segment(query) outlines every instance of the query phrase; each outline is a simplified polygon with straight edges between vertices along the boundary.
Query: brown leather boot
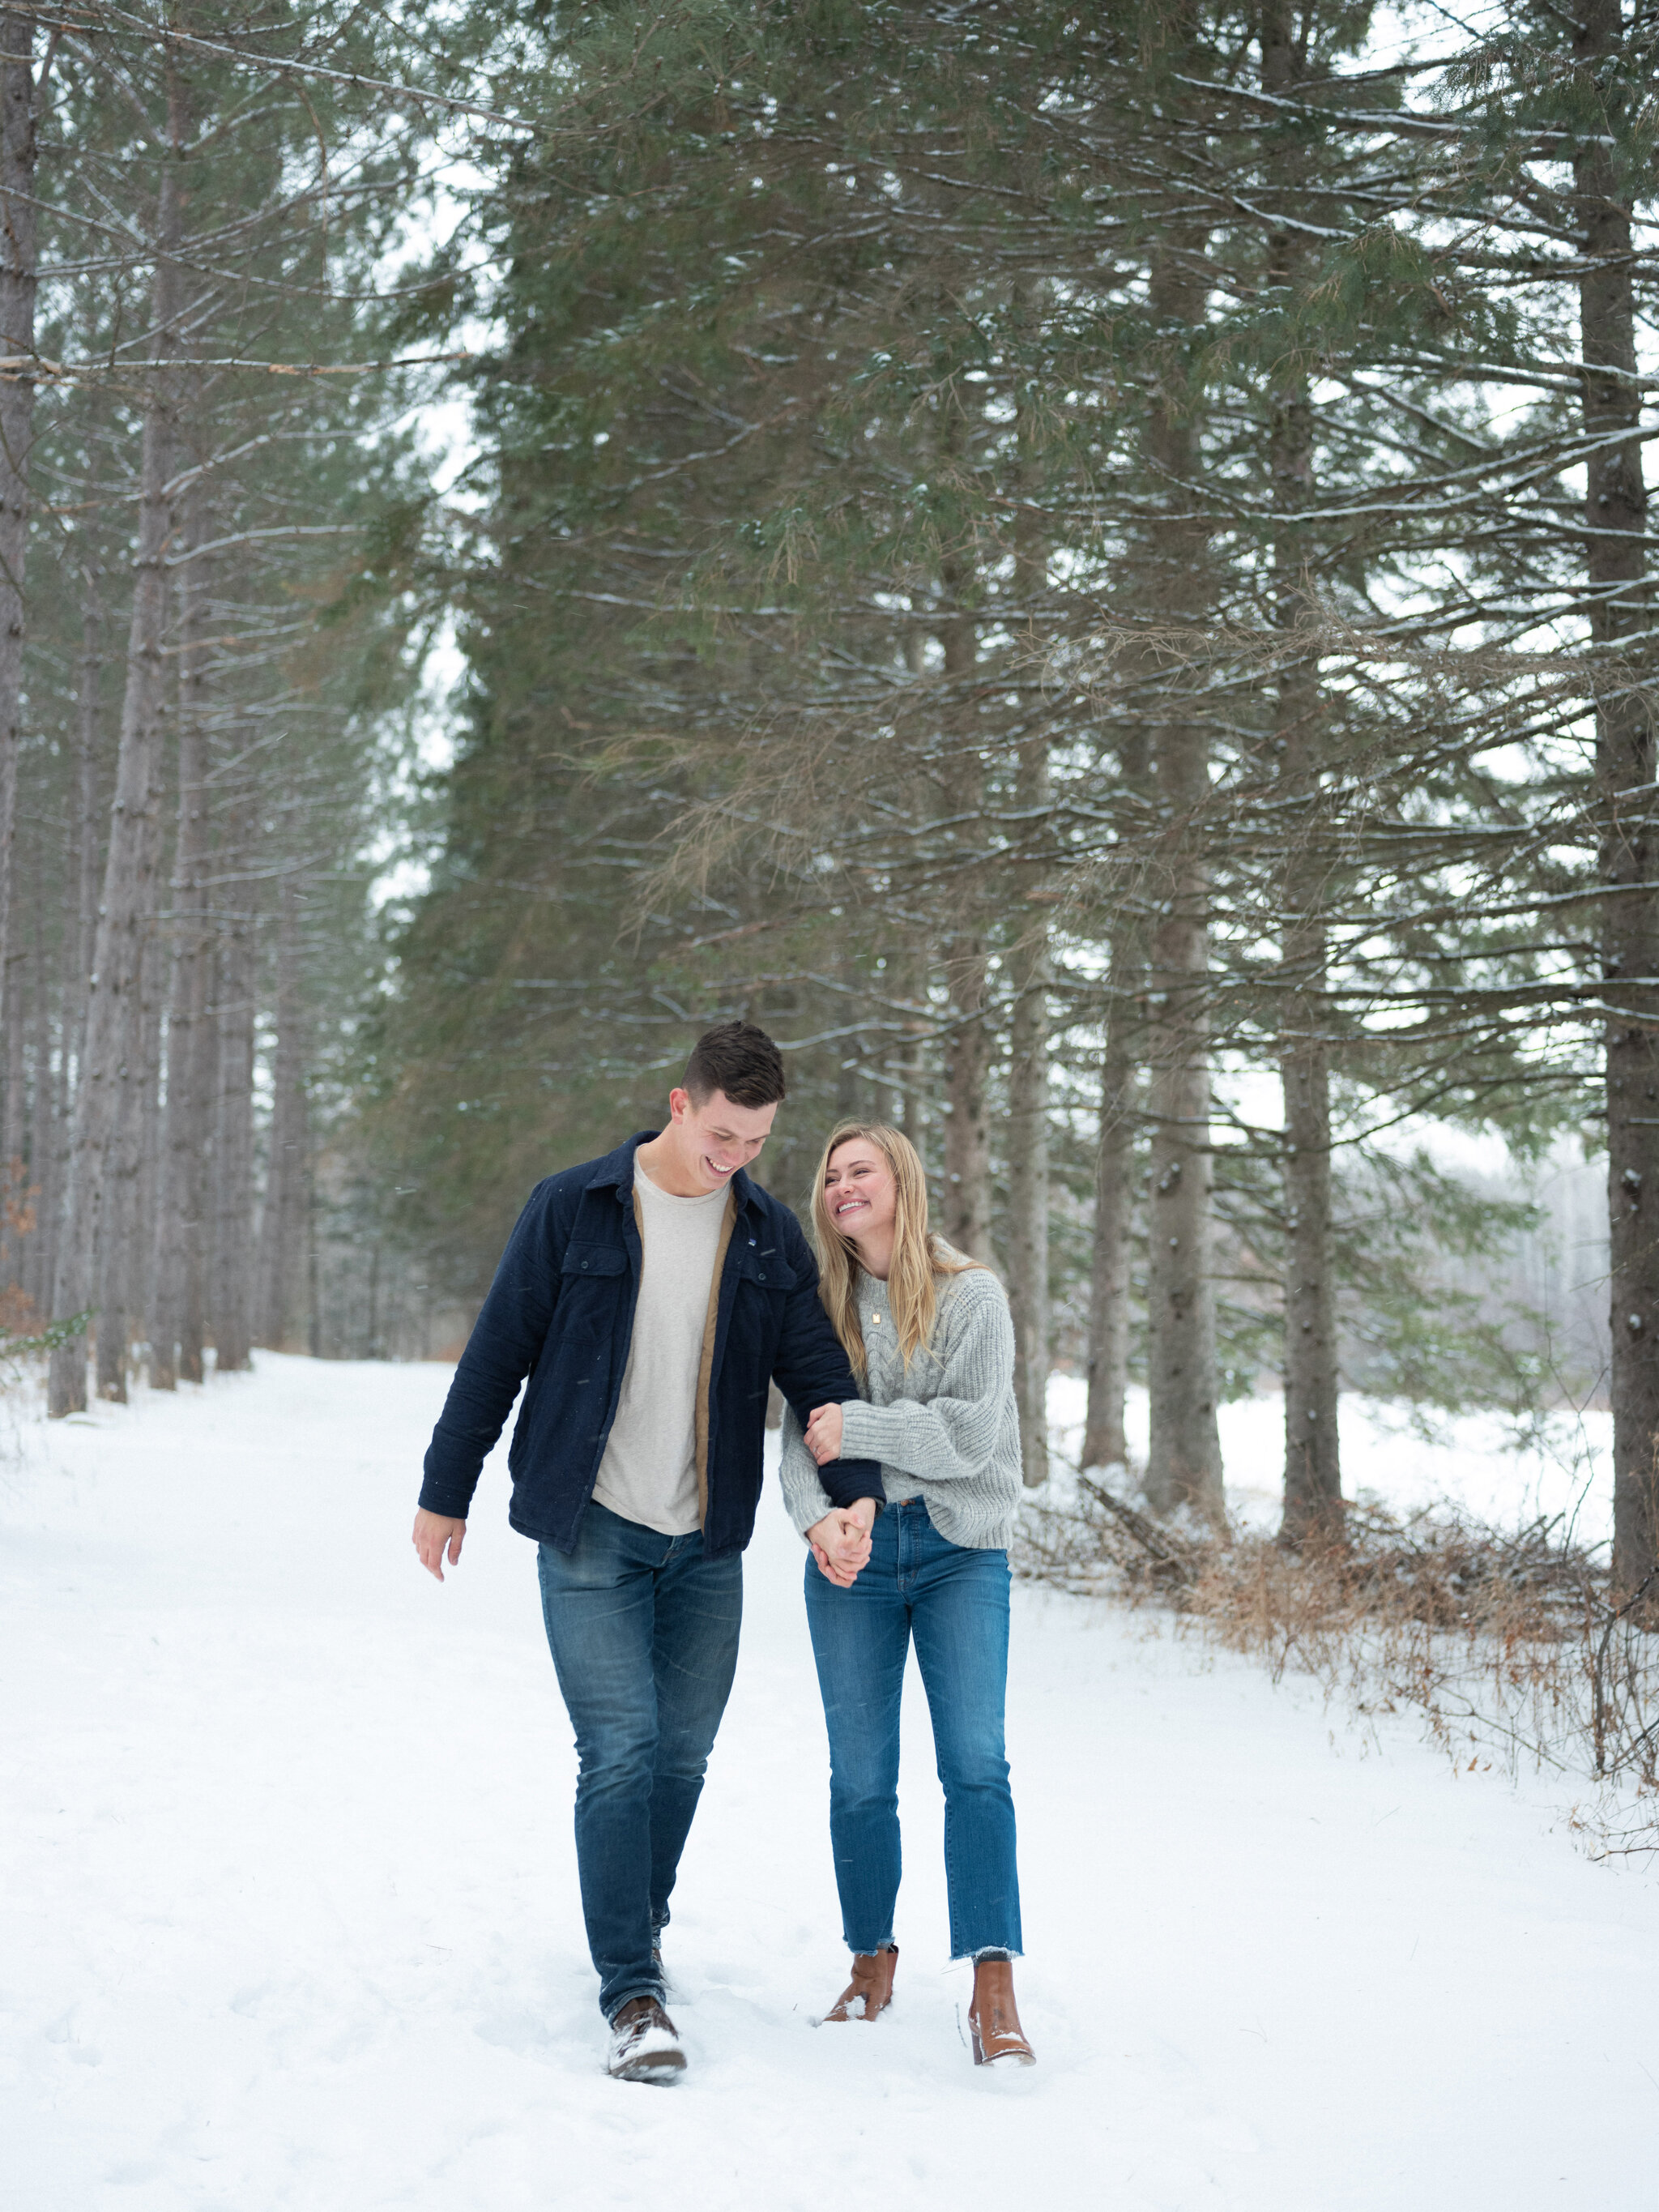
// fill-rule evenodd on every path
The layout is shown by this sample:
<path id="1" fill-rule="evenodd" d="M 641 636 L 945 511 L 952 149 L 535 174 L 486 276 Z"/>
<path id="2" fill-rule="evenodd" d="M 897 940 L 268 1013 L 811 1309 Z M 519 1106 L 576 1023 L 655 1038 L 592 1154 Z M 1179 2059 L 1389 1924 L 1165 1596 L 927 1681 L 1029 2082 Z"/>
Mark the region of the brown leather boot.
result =
<path id="1" fill-rule="evenodd" d="M 1014 1997 L 1012 1961 L 1006 1959 L 982 1959 L 976 1961 L 969 2021 L 975 2063 L 986 2065 L 1006 2059 L 1027 2066 L 1036 2063 L 1035 2053 L 1025 2039 L 1019 2021 Z"/>
<path id="2" fill-rule="evenodd" d="M 827 2023 L 859 2019 L 872 2021 L 890 2004 L 898 1947 L 893 1945 L 873 1954 L 854 1954 L 851 1982 L 825 2018 Z"/>
<path id="3" fill-rule="evenodd" d="M 641 1995 L 626 2002 L 612 2017 L 607 2070 L 612 2077 L 623 2081 L 662 2084 L 674 2081 L 685 2069 L 686 2060 L 675 2026 L 655 1996 Z"/>

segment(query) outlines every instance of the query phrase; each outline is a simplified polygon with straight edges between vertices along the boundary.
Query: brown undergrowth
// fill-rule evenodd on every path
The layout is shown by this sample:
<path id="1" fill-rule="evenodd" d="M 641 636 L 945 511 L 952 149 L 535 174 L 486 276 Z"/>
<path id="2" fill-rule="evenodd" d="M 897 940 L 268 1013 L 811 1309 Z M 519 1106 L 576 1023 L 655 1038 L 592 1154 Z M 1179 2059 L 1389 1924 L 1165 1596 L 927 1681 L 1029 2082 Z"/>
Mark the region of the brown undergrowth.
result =
<path id="1" fill-rule="evenodd" d="M 1241 1528 L 1212 1535 L 1155 1519 L 1108 1487 L 1079 1476 L 1073 1504 L 1026 1505 L 1013 1559 L 1018 1573 L 1083 1594 L 1155 1607 L 1188 1630 L 1265 1663 L 1275 1682 L 1291 1671 L 1313 1679 L 1328 1700 L 1364 1722 L 1389 1714 L 1417 1714 L 1431 1738 L 1459 1764 L 1545 1771 L 1573 1790 L 1575 1821 L 1598 1854 L 1659 1851 L 1659 1633 L 1642 1621 L 1656 1592 L 1645 1587 L 1624 1605 L 1613 1602 L 1604 1557 L 1574 1542 L 1559 1518 L 1504 1530 L 1444 1504 L 1399 1517 L 1368 1504 L 1347 1508 L 1340 1538 L 1294 1553 Z"/>

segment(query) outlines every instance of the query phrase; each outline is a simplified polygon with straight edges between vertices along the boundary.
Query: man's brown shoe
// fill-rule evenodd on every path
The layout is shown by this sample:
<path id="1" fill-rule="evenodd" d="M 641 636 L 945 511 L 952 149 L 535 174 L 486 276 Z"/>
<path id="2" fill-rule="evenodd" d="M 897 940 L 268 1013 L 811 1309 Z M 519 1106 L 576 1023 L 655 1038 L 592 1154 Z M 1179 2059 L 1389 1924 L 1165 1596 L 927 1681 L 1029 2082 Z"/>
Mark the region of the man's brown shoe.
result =
<path id="1" fill-rule="evenodd" d="M 850 1984 L 824 2018 L 828 2023 L 859 2019 L 873 2021 L 891 2002 L 897 1946 L 890 1946 L 873 1954 L 854 1954 Z"/>
<path id="2" fill-rule="evenodd" d="M 1027 2067 L 1036 2063 L 1035 2054 L 1023 2033 L 1015 2003 L 1011 1960 L 983 1958 L 976 1962 L 969 2021 L 975 2063 L 986 2065 L 1006 2059 Z"/>
<path id="3" fill-rule="evenodd" d="M 625 2002 L 612 2018 L 607 2070 L 614 2079 L 660 2084 L 672 2083 L 685 2069 L 686 2058 L 673 2023 L 655 1996 L 644 1995 Z"/>

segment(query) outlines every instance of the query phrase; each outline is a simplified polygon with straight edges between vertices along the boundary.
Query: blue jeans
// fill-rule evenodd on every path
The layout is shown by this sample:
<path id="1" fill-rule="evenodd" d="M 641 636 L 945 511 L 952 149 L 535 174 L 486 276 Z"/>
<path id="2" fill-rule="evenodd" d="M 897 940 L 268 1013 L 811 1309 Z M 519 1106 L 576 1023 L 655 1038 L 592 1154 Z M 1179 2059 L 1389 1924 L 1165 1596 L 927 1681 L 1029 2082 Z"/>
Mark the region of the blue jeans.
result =
<path id="1" fill-rule="evenodd" d="M 575 1808 L 575 1838 L 584 1917 L 606 2018 L 634 1996 L 664 1994 L 652 1954 L 657 1932 L 669 1919 L 669 1899 L 734 1674 L 742 1611 L 742 1555 L 705 1560 L 701 1531 L 671 1538 L 589 1502 L 570 1554 L 544 1542 L 538 1551 L 544 1622 L 558 1680 L 575 1732 L 580 1765 Z"/>
<path id="2" fill-rule="evenodd" d="M 891 1940 L 902 1866 L 897 1796 L 902 1686 L 913 1637 L 932 1718 L 938 1772 L 945 1792 L 945 1844 L 952 1957 L 1021 1948 L 1015 1820 L 1003 1741 L 1010 1582 L 1006 1551 L 961 1548 L 939 1534 L 920 1498 L 884 1510 L 874 1526 L 872 1559 L 849 1589 L 830 1584 L 808 1555 L 805 1602 L 828 1728 L 831 1761 L 830 1833 L 846 1940 L 853 1952 L 869 1954 Z"/>

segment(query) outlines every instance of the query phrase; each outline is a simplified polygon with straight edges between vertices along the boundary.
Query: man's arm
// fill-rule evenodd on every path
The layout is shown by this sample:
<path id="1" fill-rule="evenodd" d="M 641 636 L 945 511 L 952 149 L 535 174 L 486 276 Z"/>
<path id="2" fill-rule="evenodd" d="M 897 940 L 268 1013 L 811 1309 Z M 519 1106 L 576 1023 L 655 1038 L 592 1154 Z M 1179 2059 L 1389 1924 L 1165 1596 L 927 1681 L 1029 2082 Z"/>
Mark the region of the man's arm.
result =
<path id="1" fill-rule="evenodd" d="M 772 1371 L 804 1432 L 813 1410 L 821 1404 L 856 1400 L 860 1396 L 851 1365 L 819 1299 L 817 1265 L 793 1215 L 785 1212 L 784 1255 L 796 1278 L 796 1288 L 786 1295 L 783 1323 Z M 866 1498 L 879 1508 L 885 1501 L 879 1466 L 876 1461 L 848 1459 L 831 1462 L 817 1468 L 817 1478 L 832 1504 L 845 1509 Z"/>
<path id="2" fill-rule="evenodd" d="M 495 1446 L 520 1387 L 539 1356 L 556 1305 L 565 1237 L 557 1230 L 552 1184 L 544 1182 L 532 1194 L 512 1233 L 458 1368 L 425 1457 L 420 1504 L 423 1515 L 448 1522 L 465 1522 L 484 1458 Z"/>
<path id="3" fill-rule="evenodd" d="M 871 1555 L 870 1533 L 875 1518 L 875 1501 L 865 1498 L 848 1510 L 834 1505 L 823 1486 L 818 1467 L 805 1444 L 793 1407 L 786 1404 L 782 1414 L 779 1468 L 780 1486 L 789 1516 L 811 1547 L 815 1561 L 826 1578 L 842 1587 L 850 1587 Z"/>

